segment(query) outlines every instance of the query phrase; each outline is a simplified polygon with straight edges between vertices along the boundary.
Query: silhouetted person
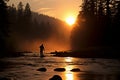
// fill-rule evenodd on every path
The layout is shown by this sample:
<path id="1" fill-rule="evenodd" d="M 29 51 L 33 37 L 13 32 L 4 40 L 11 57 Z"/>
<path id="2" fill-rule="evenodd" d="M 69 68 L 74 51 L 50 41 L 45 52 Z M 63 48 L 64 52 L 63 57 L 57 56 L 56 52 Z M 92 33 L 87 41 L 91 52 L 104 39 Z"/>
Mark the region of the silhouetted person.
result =
<path id="1" fill-rule="evenodd" d="M 43 43 L 41 46 L 40 44 L 40 57 L 44 57 L 43 53 L 44 49 Z"/>

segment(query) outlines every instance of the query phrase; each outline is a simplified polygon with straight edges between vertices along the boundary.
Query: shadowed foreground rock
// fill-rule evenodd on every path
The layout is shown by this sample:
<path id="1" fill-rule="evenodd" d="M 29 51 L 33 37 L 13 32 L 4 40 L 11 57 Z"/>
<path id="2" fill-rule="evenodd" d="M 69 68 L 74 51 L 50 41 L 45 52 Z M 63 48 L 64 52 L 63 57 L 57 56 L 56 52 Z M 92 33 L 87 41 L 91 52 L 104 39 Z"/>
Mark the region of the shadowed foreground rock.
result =
<path id="1" fill-rule="evenodd" d="M 0 78 L 0 80 L 13 80 L 13 79 L 2 77 L 4 78 Z"/>
<path id="2" fill-rule="evenodd" d="M 62 78 L 58 75 L 54 75 L 53 77 L 48 80 L 62 80 Z"/>

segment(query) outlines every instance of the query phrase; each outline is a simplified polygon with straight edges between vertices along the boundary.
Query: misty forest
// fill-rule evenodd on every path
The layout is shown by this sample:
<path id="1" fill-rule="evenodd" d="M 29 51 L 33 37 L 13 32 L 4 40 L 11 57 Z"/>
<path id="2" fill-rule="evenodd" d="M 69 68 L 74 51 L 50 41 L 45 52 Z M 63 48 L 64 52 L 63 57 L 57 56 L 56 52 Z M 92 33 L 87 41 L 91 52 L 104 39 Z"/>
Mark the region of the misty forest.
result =
<path id="1" fill-rule="evenodd" d="M 13 56 L 17 54 L 11 55 L 13 54 L 6 54 L 10 52 L 11 53 L 26 51 L 36 51 L 35 47 L 36 48 L 39 48 L 40 42 L 47 41 L 52 43 L 50 44 L 55 44 L 60 43 L 62 44 L 67 43 L 68 35 L 66 35 L 69 31 L 66 26 L 68 25 L 64 22 L 58 19 L 52 17 L 46 16 L 48 15 L 39 14 L 35 12 L 31 11 L 29 3 L 27 3 L 24 7 L 23 4 L 24 3 L 20 2 L 18 3 L 17 8 L 13 3 L 11 6 L 7 6 L 7 1 L 1 0 L 0 9 L 0 29 L 1 27 L 0 32 L 0 50 L 3 52 L 0 55 L 3 56 L 8 56 L 6 55 Z M 50 41 L 52 40 L 53 42 Z M 56 41 L 57 39 L 57 43 Z"/>
<path id="2" fill-rule="evenodd" d="M 29 3 L 23 6 L 23 2 L 19 2 L 17 6 L 16 7 L 13 3 L 11 6 L 7 6 L 7 0 L 0 0 L 0 52 L 0 56 L 13 56 L 17 54 L 14 52 L 25 51 L 32 51 L 37 50 L 35 49 L 39 47 L 40 42 L 49 42 L 50 40 L 51 45 L 55 44 L 59 45 L 69 43 L 70 45 L 71 46 L 70 50 L 74 52 L 74 51 L 78 52 L 83 51 L 83 55 L 81 52 L 81 55 L 91 56 L 91 57 L 96 55 L 99 56 L 120 57 L 118 56 L 119 50 L 120 41 L 119 37 L 120 31 L 119 25 L 120 27 L 120 1 L 118 0 L 83 0 L 82 6 L 81 4 L 80 6 L 80 10 L 75 24 L 71 32 L 70 38 L 70 42 L 69 42 L 69 38 L 67 33 L 69 33 L 69 31 L 66 26 L 68 26 L 65 22 L 60 20 L 56 18 L 50 17 L 46 15 L 42 14 L 39 14 L 35 12 L 31 11 L 31 7 Z M 88 52 L 92 54 L 87 54 Z M 54 46 L 50 46 L 51 48 Z M 62 45 L 62 46 L 66 46 L 64 45 Z"/>

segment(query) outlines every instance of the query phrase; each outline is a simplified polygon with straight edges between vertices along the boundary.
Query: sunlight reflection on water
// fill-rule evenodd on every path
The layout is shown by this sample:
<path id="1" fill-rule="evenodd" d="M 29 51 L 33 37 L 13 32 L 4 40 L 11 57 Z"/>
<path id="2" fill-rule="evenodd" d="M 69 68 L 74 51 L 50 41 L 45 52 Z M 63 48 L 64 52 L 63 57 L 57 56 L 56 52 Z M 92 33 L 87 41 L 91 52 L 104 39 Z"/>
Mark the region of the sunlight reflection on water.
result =
<path id="1" fill-rule="evenodd" d="M 74 73 L 69 70 L 71 70 L 76 66 L 72 65 L 66 65 L 65 67 L 66 71 L 64 75 L 65 75 L 65 78 L 62 80 L 78 80 L 76 79 L 75 78 L 75 77 Z M 65 62 L 70 63 L 74 62 L 74 59 L 71 57 L 66 57 L 64 58 Z"/>
<path id="2" fill-rule="evenodd" d="M 120 80 L 120 65 L 118 60 L 110 59 L 96 59 L 94 60 L 90 58 L 83 58 L 65 57 L 46 57 L 40 58 L 36 56 L 26 56 L 24 57 L 13 58 L 9 58 L 3 59 L 7 62 L 9 62 L 9 64 L 5 70 L 6 71 L 0 72 L 0 77 L 6 76 L 5 77 L 9 76 L 13 78 L 14 78 L 15 75 L 15 78 L 18 78 L 14 80 L 48 80 L 54 75 L 59 75 L 61 76 L 63 80 Z M 53 70 L 57 68 L 65 68 L 66 70 L 67 71 L 59 72 Z M 44 67 L 48 70 L 45 72 L 37 71 L 37 69 L 42 68 Z M 76 68 L 80 69 L 80 72 L 74 72 L 70 70 L 74 69 Z"/>
<path id="3" fill-rule="evenodd" d="M 73 60 L 73 58 L 69 57 L 65 57 L 65 61 L 68 62 L 72 62 Z"/>
<path id="4" fill-rule="evenodd" d="M 66 80 L 74 80 L 74 76 L 73 73 L 66 73 L 65 76 L 66 76 Z"/>

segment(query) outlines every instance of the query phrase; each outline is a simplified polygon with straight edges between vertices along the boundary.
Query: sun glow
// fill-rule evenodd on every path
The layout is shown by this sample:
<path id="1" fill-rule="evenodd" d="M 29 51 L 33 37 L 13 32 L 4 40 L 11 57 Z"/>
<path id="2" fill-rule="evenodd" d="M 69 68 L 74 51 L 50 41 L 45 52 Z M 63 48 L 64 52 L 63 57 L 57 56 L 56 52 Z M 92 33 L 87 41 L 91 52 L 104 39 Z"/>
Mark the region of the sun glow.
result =
<path id="1" fill-rule="evenodd" d="M 66 18 L 66 23 L 70 25 L 73 25 L 74 24 L 76 19 L 72 16 L 70 16 Z"/>

